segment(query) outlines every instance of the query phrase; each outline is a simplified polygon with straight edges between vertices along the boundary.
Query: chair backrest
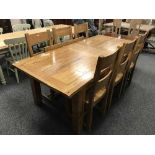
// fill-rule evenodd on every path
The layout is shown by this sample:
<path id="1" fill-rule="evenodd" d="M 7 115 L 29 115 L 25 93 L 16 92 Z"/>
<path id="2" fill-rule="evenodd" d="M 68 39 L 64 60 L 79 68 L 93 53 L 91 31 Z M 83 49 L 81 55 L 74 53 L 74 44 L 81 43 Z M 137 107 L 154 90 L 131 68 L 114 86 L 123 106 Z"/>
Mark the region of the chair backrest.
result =
<path id="1" fill-rule="evenodd" d="M 60 42 L 64 42 L 66 40 L 69 40 L 73 38 L 72 31 L 72 27 L 70 26 L 66 27 L 60 28 L 54 28 L 52 29 L 54 41 L 55 45 L 56 44 Z M 65 38 L 66 36 L 66 39 Z"/>
<path id="2" fill-rule="evenodd" d="M 121 26 L 122 20 L 120 19 L 114 19 L 113 22 L 112 33 L 115 34 L 120 34 L 121 32 Z"/>
<path id="3" fill-rule="evenodd" d="M 80 35 L 80 34 L 84 33 L 86 38 L 87 36 L 88 38 L 88 23 L 86 22 L 87 23 L 78 24 L 74 24 L 74 32 L 75 38 L 79 37 Z"/>
<path id="4" fill-rule="evenodd" d="M 31 24 L 16 24 L 12 26 L 12 28 L 13 32 L 27 30 L 29 30 L 31 26 L 29 25 Z"/>
<path id="5" fill-rule="evenodd" d="M 13 61 L 14 62 L 15 62 L 22 59 L 29 57 L 29 53 L 27 47 L 26 40 L 25 42 L 25 37 L 20 38 L 8 39 L 4 41 L 8 46 L 11 57 Z"/>
<path id="6" fill-rule="evenodd" d="M 128 35 L 130 35 L 134 36 L 139 35 L 140 27 L 142 23 L 142 20 L 140 19 L 132 19 L 130 22 L 130 26 L 128 30 Z"/>
<path id="7" fill-rule="evenodd" d="M 46 30 L 48 31 L 38 33 L 30 34 L 26 33 L 25 36 L 27 42 L 29 53 L 30 51 L 30 56 L 34 56 L 34 55 L 39 53 L 37 52 L 43 52 L 43 50 L 44 52 L 43 47 L 48 46 L 49 46 L 53 43 L 52 42 L 53 37 L 51 32 L 49 31 L 51 30 Z M 41 43 L 45 44 L 42 48 L 40 45 Z M 36 52 L 34 49 L 36 46 Z"/>
<path id="8" fill-rule="evenodd" d="M 3 32 L 3 28 L 0 28 L 0 34 L 4 33 Z"/>
<path id="9" fill-rule="evenodd" d="M 112 86 L 115 82 L 115 80 L 118 74 L 121 73 L 124 75 L 126 74 L 127 68 L 128 63 L 131 55 L 134 49 L 135 44 L 135 40 L 131 41 L 133 42 L 128 43 L 124 43 L 122 47 L 121 47 L 119 52 L 118 55 L 116 63 L 114 69 L 114 73 L 112 79 Z"/>
<path id="10" fill-rule="evenodd" d="M 23 25 L 23 30 L 29 30 L 31 26 L 30 24 L 23 24 L 22 27 Z"/>
<path id="11" fill-rule="evenodd" d="M 100 56 L 98 58 L 96 67 L 94 75 L 93 84 L 90 90 L 91 90 L 91 94 L 89 99 L 90 103 L 92 103 L 92 105 L 95 101 L 95 97 L 96 95 L 94 94 L 99 94 L 98 99 L 103 97 L 104 94 L 102 94 L 102 90 L 105 89 L 106 89 L 107 94 L 108 92 L 108 91 L 110 83 L 111 77 L 113 73 L 114 64 L 115 64 L 117 57 L 118 51 L 120 50 L 117 50 L 117 51 L 110 55 L 106 57 Z"/>
<path id="12" fill-rule="evenodd" d="M 53 21 L 48 19 L 49 20 L 44 19 L 43 21 L 44 23 L 44 27 L 53 26 L 54 25 Z"/>
<path id="13" fill-rule="evenodd" d="M 131 54 L 130 64 L 133 62 L 134 65 L 136 65 L 136 62 L 138 57 L 144 46 L 145 41 L 147 34 L 147 33 L 144 34 L 139 36 L 135 44 L 135 45 L 132 55 Z"/>

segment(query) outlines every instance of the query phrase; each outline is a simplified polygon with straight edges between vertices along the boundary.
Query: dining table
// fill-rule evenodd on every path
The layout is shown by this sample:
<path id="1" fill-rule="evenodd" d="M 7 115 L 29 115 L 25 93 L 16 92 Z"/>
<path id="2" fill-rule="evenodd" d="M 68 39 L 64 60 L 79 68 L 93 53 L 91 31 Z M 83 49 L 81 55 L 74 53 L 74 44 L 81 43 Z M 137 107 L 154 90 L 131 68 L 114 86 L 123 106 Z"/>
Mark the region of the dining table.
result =
<path id="1" fill-rule="evenodd" d="M 0 36 L 0 54 L 3 54 L 7 52 L 7 51 L 4 50 L 8 48 L 8 45 L 5 44 L 5 40 L 10 39 L 18 38 L 23 37 L 25 37 L 26 32 L 27 33 L 32 34 L 37 33 L 44 32 L 48 30 L 52 31 L 52 28 L 57 28 L 55 29 L 67 27 L 71 25 L 60 24 L 59 25 L 55 25 L 46 27 L 38 28 L 27 30 L 13 32 L 2 34 Z M 72 33 L 74 33 L 74 27 L 72 27 Z"/>
<path id="2" fill-rule="evenodd" d="M 98 35 L 93 37 L 87 38 L 64 46 L 59 48 L 50 50 L 46 52 L 18 61 L 13 64 L 14 67 L 27 74 L 30 79 L 31 86 L 33 94 L 34 103 L 40 106 L 43 102 L 41 88 L 40 84 L 42 83 L 49 87 L 52 90 L 59 93 L 63 96 L 70 100 L 70 102 L 72 105 L 72 124 L 74 133 L 79 134 L 83 126 L 84 107 L 85 101 L 85 97 L 88 85 L 93 79 L 98 57 L 102 55 L 103 56 L 107 56 L 113 53 L 125 43 L 131 42 L 132 40 L 115 37 L 100 35 Z"/>

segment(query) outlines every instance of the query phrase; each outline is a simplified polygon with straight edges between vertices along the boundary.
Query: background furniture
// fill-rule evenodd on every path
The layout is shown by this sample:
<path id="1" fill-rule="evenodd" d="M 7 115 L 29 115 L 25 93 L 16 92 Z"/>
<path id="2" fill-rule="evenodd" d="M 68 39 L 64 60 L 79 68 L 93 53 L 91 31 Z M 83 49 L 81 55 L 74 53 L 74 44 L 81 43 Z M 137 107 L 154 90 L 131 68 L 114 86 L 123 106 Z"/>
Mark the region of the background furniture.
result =
<path id="1" fill-rule="evenodd" d="M 9 75 L 9 70 L 15 73 L 15 75 L 17 83 L 19 83 L 19 81 L 18 70 L 12 66 L 12 63 L 14 63 L 25 58 L 29 57 L 29 53 L 27 49 L 27 45 L 25 39 L 26 38 L 14 38 L 16 39 L 11 39 L 5 40 L 5 43 L 8 45 L 9 49 L 10 57 L 8 57 L 6 58 L 7 66 L 7 71 Z"/>
<path id="2" fill-rule="evenodd" d="M 30 29 L 30 24 L 17 24 L 12 26 L 13 32 L 19 31 L 28 30 Z"/>
<path id="3" fill-rule="evenodd" d="M 128 35 L 135 36 L 139 35 L 141 23 L 142 23 L 142 20 L 134 19 L 132 19 L 129 24 L 130 24 L 130 26 L 128 30 Z"/>
<path id="4" fill-rule="evenodd" d="M 121 32 L 121 26 L 122 20 L 120 19 L 114 19 L 113 22 L 112 33 L 115 34 L 119 34 L 120 36 Z"/>
<path id="5" fill-rule="evenodd" d="M 0 19 L 0 27 L 4 28 L 3 29 L 3 33 L 7 33 L 12 32 L 12 28 L 11 24 L 10 19 Z"/>

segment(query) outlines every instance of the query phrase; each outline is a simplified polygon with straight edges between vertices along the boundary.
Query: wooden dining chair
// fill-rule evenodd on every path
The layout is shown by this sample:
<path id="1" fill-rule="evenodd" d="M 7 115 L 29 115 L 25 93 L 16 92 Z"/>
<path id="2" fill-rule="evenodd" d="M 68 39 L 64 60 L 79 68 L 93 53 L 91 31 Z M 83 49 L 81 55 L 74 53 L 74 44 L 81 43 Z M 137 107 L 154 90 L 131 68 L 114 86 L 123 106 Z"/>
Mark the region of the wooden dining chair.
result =
<path id="1" fill-rule="evenodd" d="M 88 129 L 90 130 L 92 125 L 93 113 L 93 109 L 98 103 L 102 103 L 100 105 L 100 109 L 103 113 L 104 112 L 106 111 L 108 92 L 109 94 L 109 86 L 112 74 L 113 74 L 113 70 L 116 59 L 117 58 L 118 50 L 117 51 L 110 55 L 106 57 L 100 56 L 98 58 L 96 67 L 93 80 L 91 84 L 87 87 L 85 103 L 85 107 L 86 111 L 87 121 L 86 119 Z"/>
<path id="2" fill-rule="evenodd" d="M 131 82 L 132 78 L 135 68 L 138 57 L 144 46 L 145 40 L 148 34 L 147 32 L 144 34 L 139 36 L 135 44 L 135 46 L 133 51 L 130 57 L 130 58 L 127 70 L 126 77 L 126 83 L 129 85 Z"/>
<path id="3" fill-rule="evenodd" d="M 132 19 L 130 22 L 130 26 L 128 30 L 128 35 L 132 36 L 130 35 L 135 36 L 139 35 L 140 31 L 140 27 L 142 23 L 142 20 L 140 19 Z"/>
<path id="4" fill-rule="evenodd" d="M 48 31 L 32 34 L 26 33 L 25 36 L 30 54 L 31 57 L 42 52 L 44 52 L 44 47 L 47 46 L 51 46 L 49 45 L 53 44 L 53 37 L 51 32 L 49 31 L 51 30 L 46 30 Z"/>
<path id="5" fill-rule="evenodd" d="M 12 26 L 13 33 L 14 32 L 26 30 L 29 30 L 31 26 L 30 24 L 16 24 Z"/>
<path id="6" fill-rule="evenodd" d="M 118 89 L 119 94 L 119 98 L 121 94 L 123 89 L 125 79 L 126 71 L 130 56 L 133 51 L 135 43 L 135 40 L 134 40 L 130 43 L 128 43 L 124 44 L 119 53 L 118 56 L 114 69 L 114 74 L 113 74 L 110 86 L 110 88 L 108 100 L 108 110 L 111 106 L 112 100 L 114 92 L 114 89 L 117 87 L 115 86 L 119 86 L 119 91 Z"/>
<path id="7" fill-rule="evenodd" d="M 79 24 L 74 24 L 74 32 L 75 38 L 77 38 L 83 36 L 87 38 L 88 36 L 88 23 L 86 22 L 87 23 Z"/>
<path id="8" fill-rule="evenodd" d="M 52 30 L 53 34 L 54 44 L 61 43 L 66 41 L 71 40 L 73 39 L 72 28 L 71 26 L 67 26 L 69 27 L 57 28 L 53 28 Z"/>
<path id="9" fill-rule="evenodd" d="M 119 34 L 120 36 L 121 32 L 121 26 L 122 20 L 120 19 L 114 19 L 113 21 L 112 34 Z"/>
<path id="10" fill-rule="evenodd" d="M 9 49 L 10 57 L 6 57 L 7 68 L 7 72 L 9 76 L 9 70 L 15 73 L 17 83 L 19 83 L 19 79 L 18 70 L 11 65 L 16 62 L 25 58 L 29 57 L 29 53 L 27 47 L 26 40 L 25 42 L 25 37 L 20 38 L 8 39 L 4 41 L 5 43 L 6 44 L 7 44 Z"/>

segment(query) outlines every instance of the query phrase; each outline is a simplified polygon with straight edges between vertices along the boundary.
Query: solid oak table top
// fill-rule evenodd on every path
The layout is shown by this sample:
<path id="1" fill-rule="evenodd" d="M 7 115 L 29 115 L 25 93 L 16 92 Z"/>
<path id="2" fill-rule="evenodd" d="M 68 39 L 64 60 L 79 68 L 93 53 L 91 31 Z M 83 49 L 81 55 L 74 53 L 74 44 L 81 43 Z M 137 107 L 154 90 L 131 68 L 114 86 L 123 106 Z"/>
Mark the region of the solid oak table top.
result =
<path id="1" fill-rule="evenodd" d="M 69 26 L 71 25 L 67 25 L 61 24 L 59 25 L 55 25 L 47 27 L 33 29 L 21 31 L 14 32 L 2 34 L 0 36 L 0 50 L 7 48 L 7 46 L 4 42 L 4 40 L 9 39 L 24 37 L 25 37 L 26 32 L 27 33 L 32 34 L 46 31 L 47 30 L 52 30 L 52 28 L 60 28 Z"/>
<path id="2" fill-rule="evenodd" d="M 82 88 L 93 79 L 94 74 L 98 56 L 102 55 L 106 56 L 116 51 L 118 47 L 118 46 L 122 46 L 124 42 L 131 42 L 131 40 L 120 39 L 107 36 L 100 35 L 93 37 L 89 38 L 64 46 L 60 48 L 49 51 L 45 53 L 40 54 L 33 57 L 22 60 L 15 63 L 14 66 L 27 74 L 32 77 L 47 85 L 57 91 L 69 97 L 73 95 Z"/>
<path id="3" fill-rule="evenodd" d="M 141 24 L 140 29 L 140 31 L 143 31 L 148 32 L 154 29 L 155 29 L 155 26 L 153 25 Z M 129 29 L 130 27 L 130 23 L 122 22 L 121 25 L 122 29 L 123 28 Z M 113 22 L 109 23 L 104 24 L 104 26 L 107 26 L 112 27 L 113 26 Z"/>

